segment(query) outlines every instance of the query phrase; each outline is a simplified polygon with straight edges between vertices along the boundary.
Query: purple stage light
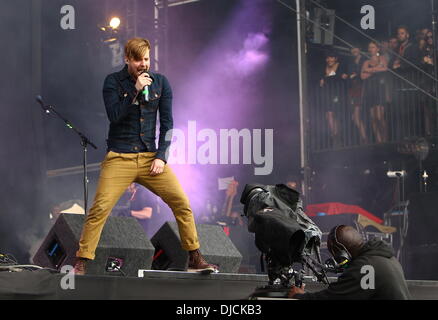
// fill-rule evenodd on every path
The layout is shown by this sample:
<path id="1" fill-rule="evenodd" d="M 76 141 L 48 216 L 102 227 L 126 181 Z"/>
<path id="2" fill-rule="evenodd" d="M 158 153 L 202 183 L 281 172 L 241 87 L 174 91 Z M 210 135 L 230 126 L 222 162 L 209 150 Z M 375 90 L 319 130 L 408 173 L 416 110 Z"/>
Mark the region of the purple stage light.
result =
<path id="1" fill-rule="evenodd" d="M 182 130 L 187 138 L 185 147 L 186 159 L 190 148 L 196 148 L 203 143 L 189 138 L 188 121 L 196 121 L 197 132 L 205 128 L 215 130 L 218 136 L 220 129 L 253 129 L 254 121 L 257 116 L 264 117 L 258 111 L 264 88 L 254 85 L 256 78 L 261 78 L 260 73 L 264 71 L 269 61 L 269 46 L 270 12 L 262 1 L 246 0 L 239 3 L 230 19 L 224 21 L 219 34 L 216 39 L 212 41 L 194 61 L 190 61 L 191 67 L 188 74 L 181 75 L 172 70 L 170 75 L 182 80 L 173 84 L 174 92 L 174 108 L 175 128 Z M 230 165 L 172 164 L 173 169 L 178 176 L 194 207 L 198 206 L 204 208 L 203 203 L 212 196 L 211 191 L 207 186 L 217 183 L 217 179 L 223 176 L 223 171 L 238 173 L 242 169 L 241 165 Z M 169 60 L 176 66 L 187 64 L 175 53 L 175 57 L 169 56 Z M 181 34 L 181 37 L 193 37 L 193 35 Z M 203 213 L 195 211 L 195 216 Z M 178 53 L 178 49 L 173 52 Z"/>

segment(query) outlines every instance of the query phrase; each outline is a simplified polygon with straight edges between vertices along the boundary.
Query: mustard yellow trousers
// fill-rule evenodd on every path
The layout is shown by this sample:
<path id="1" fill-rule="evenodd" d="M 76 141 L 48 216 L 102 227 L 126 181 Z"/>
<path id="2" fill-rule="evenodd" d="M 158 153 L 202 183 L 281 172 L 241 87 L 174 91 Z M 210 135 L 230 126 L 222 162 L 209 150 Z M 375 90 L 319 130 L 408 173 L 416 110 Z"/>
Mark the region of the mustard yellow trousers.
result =
<path id="1" fill-rule="evenodd" d="M 83 228 L 78 250 L 76 256 L 81 258 L 94 259 L 97 246 L 105 223 L 111 211 L 123 193 L 132 182 L 139 183 L 163 199 L 164 202 L 170 207 L 174 214 L 178 225 L 181 241 L 181 245 L 184 250 L 194 250 L 199 248 L 199 243 L 193 213 L 190 207 L 190 203 L 177 178 L 169 166 L 166 164 L 162 173 L 155 176 L 149 176 L 150 167 L 155 157 L 155 152 L 131 153 L 118 153 L 109 151 L 101 165 L 101 170 L 95 197 L 93 205 L 86 218 Z"/>

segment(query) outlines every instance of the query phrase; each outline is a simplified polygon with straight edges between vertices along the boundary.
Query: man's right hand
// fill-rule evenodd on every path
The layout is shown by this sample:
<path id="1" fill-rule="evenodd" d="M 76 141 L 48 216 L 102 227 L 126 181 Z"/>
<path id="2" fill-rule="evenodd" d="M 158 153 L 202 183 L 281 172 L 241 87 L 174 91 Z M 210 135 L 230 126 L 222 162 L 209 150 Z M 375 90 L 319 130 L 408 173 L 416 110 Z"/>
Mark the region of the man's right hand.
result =
<path id="1" fill-rule="evenodd" d="M 152 84 L 152 79 L 147 73 L 143 73 L 137 77 L 137 80 L 135 86 L 137 90 L 138 91 L 142 91 L 145 86 L 148 86 Z"/>

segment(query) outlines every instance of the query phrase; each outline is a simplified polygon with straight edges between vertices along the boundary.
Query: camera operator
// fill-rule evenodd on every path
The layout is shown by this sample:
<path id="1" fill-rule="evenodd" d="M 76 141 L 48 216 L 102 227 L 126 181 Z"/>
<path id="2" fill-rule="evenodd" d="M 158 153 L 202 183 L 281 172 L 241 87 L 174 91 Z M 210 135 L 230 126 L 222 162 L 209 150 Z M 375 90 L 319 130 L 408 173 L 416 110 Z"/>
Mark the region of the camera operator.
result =
<path id="1" fill-rule="evenodd" d="M 304 292 L 304 288 L 292 287 L 289 293 L 289 298 L 312 300 L 323 299 L 329 300 L 340 299 L 344 300 L 348 299 L 357 300 L 367 299 L 384 300 L 405 300 L 410 299 L 410 294 L 403 273 L 402 267 L 395 257 L 391 248 L 383 241 L 375 239 L 364 242 L 362 237 L 358 231 L 351 226 L 340 225 L 333 228 L 329 234 L 327 242 L 328 249 L 339 266 L 343 266 L 345 269 L 336 282 L 332 283 L 324 290 L 317 292 Z M 372 272 L 363 272 L 367 270 L 372 270 Z"/>

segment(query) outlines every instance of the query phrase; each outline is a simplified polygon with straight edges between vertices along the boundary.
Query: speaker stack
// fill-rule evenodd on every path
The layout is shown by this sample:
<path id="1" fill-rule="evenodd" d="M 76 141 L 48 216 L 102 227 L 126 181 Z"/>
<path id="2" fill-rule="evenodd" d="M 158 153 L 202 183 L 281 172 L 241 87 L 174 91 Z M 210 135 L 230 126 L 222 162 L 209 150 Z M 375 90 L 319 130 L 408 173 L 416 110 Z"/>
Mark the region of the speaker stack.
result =
<path id="1" fill-rule="evenodd" d="M 119 275 L 136 276 L 139 269 L 151 266 L 154 249 L 141 226 L 135 218 L 127 217 L 109 217 L 104 227 L 96 252 L 96 256 L 94 260 L 87 263 L 87 273 L 97 275 Z M 74 265 L 75 261 L 75 254 L 79 247 L 79 242 L 83 225 L 85 221 L 85 216 L 80 214 L 61 214 L 49 232 L 33 259 L 35 264 L 45 267 L 60 270 L 65 265 Z"/>
<path id="2" fill-rule="evenodd" d="M 409 219 L 408 232 L 406 241 L 405 254 L 406 259 L 405 264 L 405 271 L 407 279 L 418 280 L 438 280 L 438 238 L 437 234 L 438 222 L 438 214 L 437 205 L 438 193 L 432 192 L 430 193 L 418 193 L 412 194 L 409 198 L 409 204 L 408 208 L 409 214 Z"/>
<path id="3" fill-rule="evenodd" d="M 242 260 L 242 256 L 228 236 L 226 235 L 221 226 L 217 225 L 198 224 L 196 227 L 198 232 L 198 237 L 201 244 L 200 250 L 205 259 L 210 263 L 217 265 L 222 273 L 237 273 L 239 269 Z M 156 249 L 155 254 L 156 259 L 154 260 L 153 269 L 178 270 L 185 270 L 187 267 L 188 253 L 181 248 L 177 222 L 166 222 L 150 240 Z"/>
<path id="4" fill-rule="evenodd" d="M 87 263 L 87 274 L 98 275 L 137 276 L 140 269 L 145 270 L 155 269 L 162 270 L 187 270 L 188 253 L 181 248 L 179 233 L 176 222 L 166 222 L 150 240 L 137 220 L 131 217 L 114 217 L 110 216 L 104 226 L 96 252 L 95 259 Z M 66 265 L 74 265 L 76 252 L 78 248 L 83 225 L 85 221 L 85 216 L 78 214 L 61 214 L 45 238 L 33 259 L 35 264 L 44 267 L 59 270 Z M 220 226 L 196 224 L 201 247 L 200 251 L 209 263 L 218 265 L 222 273 L 237 273 L 241 262 L 242 256 Z"/>

